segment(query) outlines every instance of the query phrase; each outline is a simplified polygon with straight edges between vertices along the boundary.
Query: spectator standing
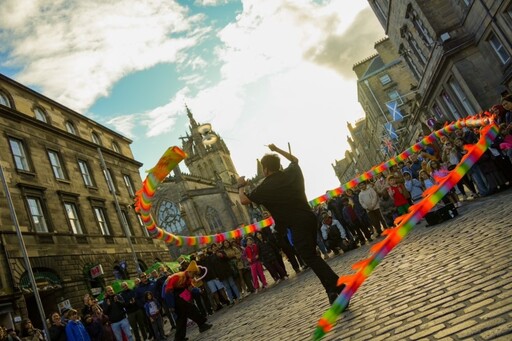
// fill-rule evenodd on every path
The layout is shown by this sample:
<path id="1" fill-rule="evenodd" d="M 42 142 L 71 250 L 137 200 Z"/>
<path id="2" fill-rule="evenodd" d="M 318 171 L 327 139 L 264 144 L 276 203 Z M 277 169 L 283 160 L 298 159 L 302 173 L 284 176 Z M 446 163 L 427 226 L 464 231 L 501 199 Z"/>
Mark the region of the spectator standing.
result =
<path id="1" fill-rule="evenodd" d="M 266 278 L 263 272 L 263 267 L 260 259 L 259 252 L 259 248 L 252 237 L 247 237 L 247 245 L 245 249 L 245 253 L 248 261 L 250 265 L 253 282 L 253 286 L 256 291 L 258 291 L 260 286 L 258 281 L 261 281 L 263 290 L 267 287 L 267 283 Z"/>
<path id="2" fill-rule="evenodd" d="M 165 341 L 165 335 L 163 327 L 163 320 L 160 308 L 161 308 L 159 302 L 155 299 L 153 294 L 150 290 L 145 293 L 145 310 L 146 314 L 150 320 L 152 326 L 156 341 Z"/>
<path id="3" fill-rule="evenodd" d="M 103 309 L 104 313 L 108 316 L 114 336 L 117 341 L 123 341 L 123 332 L 128 341 L 133 341 L 133 336 L 131 331 L 130 326 L 124 307 L 125 303 L 121 295 L 115 294 L 112 286 L 106 286 L 106 295 L 103 304 Z"/>
<path id="4" fill-rule="evenodd" d="M 65 329 L 67 338 L 68 341 L 90 341 L 89 335 L 87 331 L 82 323 L 79 318 L 78 313 L 75 309 L 70 309 L 68 312 L 68 317 L 69 319 Z"/>
<path id="5" fill-rule="evenodd" d="M 49 329 L 50 339 L 52 341 L 67 341 L 65 326 L 59 313 L 57 312 L 53 312 L 50 316 L 50 321 L 51 325 Z"/>
<path id="6" fill-rule="evenodd" d="M 360 191 L 359 194 L 359 201 L 361 205 L 366 211 L 371 224 L 375 230 L 376 235 L 380 235 L 383 231 L 383 229 L 387 228 L 387 224 L 382 216 L 379 205 L 379 197 L 376 191 L 372 187 L 368 186 L 366 181 L 362 181 L 358 186 Z"/>
<path id="7" fill-rule="evenodd" d="M 137 303 L 136 298 L 135 289 L 130 289 L 127 282 L 121 282 L 122 291 L 120 293 L 124 301 L 126 311 L 129 323 L 131 327 L 134 337 L 136 341 L 145 341 L 147 337 L 145 322 L 145 315 L 142 309 L 140 309 Z"/>

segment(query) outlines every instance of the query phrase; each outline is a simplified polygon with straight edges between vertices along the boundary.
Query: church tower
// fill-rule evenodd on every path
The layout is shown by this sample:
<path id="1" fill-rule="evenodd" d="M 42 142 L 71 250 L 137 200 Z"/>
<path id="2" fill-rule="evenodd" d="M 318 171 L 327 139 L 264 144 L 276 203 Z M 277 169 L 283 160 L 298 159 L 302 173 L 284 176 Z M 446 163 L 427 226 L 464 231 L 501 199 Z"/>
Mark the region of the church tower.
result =
<path id="1" fill-rule="evenodd" d="M 200 125 L 194 118 L 192 113 L 186 105 L 187 115 L 190 123 L 189 128 L 190 132 L 185 137 L 181 137 L 182 141 L 182 149 L 189 155 L 184 161 L 191 174 L 197 176 L 207 179 L 214 180 L 220 179 L 223 183 L 230 184 L 235 184 L 238 174 L 232 161 L 229 150 L 221 137 L 217 133 L 218 139 L 214 144 L 206 146 L 203 143 L 203 137 L 197 129 Z"/>

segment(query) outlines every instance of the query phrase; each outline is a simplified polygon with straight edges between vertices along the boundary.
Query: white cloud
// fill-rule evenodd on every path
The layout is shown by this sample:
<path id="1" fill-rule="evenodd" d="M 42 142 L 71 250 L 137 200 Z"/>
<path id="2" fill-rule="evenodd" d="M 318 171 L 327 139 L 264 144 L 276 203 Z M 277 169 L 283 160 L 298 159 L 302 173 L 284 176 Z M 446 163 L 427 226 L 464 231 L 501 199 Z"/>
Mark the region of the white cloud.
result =
<path id="1" fill-rule="evenodd" d="M 194 5 L 198 6 L 202 6 L 206 7 L 210 6 L 211 7 L 222 5 L 224 5 L 230 2 L 232 2 L 235 0 L 196 0 L 194 3 Z"/>
<path id="2" fill-rule="evenodd" d="M 22 70 L 16 77 L 18 81 L 27 84 L 36 84 L 42 88 L 45 94 L 78 111 L 83 111 L 93 104 L 96 99 L 107 95 L 112 87 L 119 79 L 132 72 L 145 69 L 163 62 L 172 62 L 176 60 L 179 52 L 196 44 L 204 31 L 192 31 L 202 16 L 187 17 L 187 10 L 174 1 L 147 0 L 143 1 L 134 0 L 58 1 L 49 0 L 29 3 L 26 13 L 17 0 L 12 0 L 6 5 L 17 12 L 11 19 L 0 22 L 0 29 L 5 30 L 1 38 L 4 44 L 11 48 L 8 66 L 23 66 Z"/>
<path id="3" fill-rule="evenodd" d="M 302 0 L 242 0 L 243 11 L 237 14 L 236 21 L 221 29 L 217 35 L 222 43 L 214 49 L 220 63 L 220 80 L 213 85 L 202 79 L 217 62 L 193 55 L 190 48 L 212 30 L 203 24 L 199 16 L 187 17 L 187 10 L 173 1 L 106 0 L 57 2 L 40 0 L 35 7 L 26 7 L 29 15 L 17 14 L 7 22 L 0 21 L 0 30 L 5 29 L 11 36 L 11 64 L 25 67 L 17 78 L 21 82 L 40 85 L 47 95 L 77 110 L 86 110 L 99 96 L 106 96 L 115 82 L 124 76 L 162 62 L 178 62 L 179 78 L 188 84 L 170 99 L 169 103 L 146 112 L 111 119 L 108 123 L 127 136 L 139 138 L 135 143 L 144 143 L 140 130 L 149 138 L 171 133 L 175 137 L 186 133 L 185 127 L 176 127 L 177 117 L 184 114 L 185 102 L 199 123 L 209 122 L 226 142 L 239 173 L 250 177 L 255 174 L 256 159 L 268 151 L 264 144 L 275 143 L 285 149 L 290 142 L 293 153 L 300 158 L 306 181 L 308 198 L 312 198 L 338 186 L 331 164 L 342 157 L 346 149 L 347 121 L 353 122 L 363 114 L 357 100 L 356 87 L 349 69 L 359 56 L 373 54 L 373 43 L 384 33 L 367 27 L 354 41 L 359 25 L 376 25 L 369 16 L 355 18 L 368 4 L 364 1 L 335 0 L 318 2 Z M 224 1 L 202 0 L 201 5 L 222 5 Z M 152 164 L 147 155 L 135 155 L 142 163 Z M 18 6 L 11 0 L 10 7 Z M 175 33 L 180 33 L 179 38 L 173 38 Z"/>

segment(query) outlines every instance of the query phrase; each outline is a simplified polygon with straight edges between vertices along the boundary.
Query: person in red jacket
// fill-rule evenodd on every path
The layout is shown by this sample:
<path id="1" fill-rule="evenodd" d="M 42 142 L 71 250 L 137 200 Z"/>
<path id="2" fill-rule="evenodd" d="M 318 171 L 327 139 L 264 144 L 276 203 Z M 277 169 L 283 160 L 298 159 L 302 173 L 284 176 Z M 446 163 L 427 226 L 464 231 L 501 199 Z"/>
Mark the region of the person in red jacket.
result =
<path id="1" fill-rule="evenodd" d="M 189 265 L 185 271 L 178 272 L 168 277 L 168 278 L 164 284 L 166 297 L 165 301 L 171 304 L 171 310 L 175 311 L 177 316 L 176 327 L 175 341 L 182 341 L 187 340 L 186 335 L 187 319 L 189 318 L 193 321 L 198 324 L 201 333 L 211 328 L 211 324 L 207 323 L 207 319 L 201 314 L 196 306 L 192 302 L 192 295 L 191 290 L 193 287 L 194 275 L 199 273 L 199 269 L 195 261 L 191 261 Z"/>
<path id="2" fill-rule="evenodd" d="M 396 179 L 394 175 L 390 175 L 387 179 L 389 184 L 388 191 L 390 195 L 394 200 L 395 206 L 397 208 L 397 212 L 399 216 L 407 213 L 410 206 L 409 201 L 406 196 L 407 189 L 402 184 L 398 184 Z"/>
<path id="3" fill-rule="evenodd" d="M 265 289 L 267 287 L 267 283 L 266 278 L 263 272 L 263 267 L 261 261 L 259 257 L 259 248 L 252 237 L 247 237 L 247 245 L 245 251 L 246 257 L 250 265 L 254 288 L 257 292 L 259 288 L 259 284 L 258 277 L 262 284 L 262 289 Z"/>

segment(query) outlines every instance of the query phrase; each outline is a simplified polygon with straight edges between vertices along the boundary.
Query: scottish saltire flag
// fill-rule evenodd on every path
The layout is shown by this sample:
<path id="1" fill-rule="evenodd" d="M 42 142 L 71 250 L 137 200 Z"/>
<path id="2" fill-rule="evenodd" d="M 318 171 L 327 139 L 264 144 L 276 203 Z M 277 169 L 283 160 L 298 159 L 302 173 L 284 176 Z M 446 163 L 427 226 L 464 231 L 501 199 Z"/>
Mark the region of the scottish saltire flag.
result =
<path id="1" fill-rule="evenodd" d="M 403 120 L 403 116 L 399 110 L 398 107 L 398 103 L 395 101 L 390 101 L 392 102 L 388 102 L 386 105 L 392 117 L 392 120 L 395 121 L 399 121 Z"/>
<path id="2" fill-rule="evenodd" d="M 385 128 L 387 132 L 391 139 L 398 139 L 398 136 L 395 131 L 392 125 L 393 124 L 389 122 L 385 124 Z"/>

